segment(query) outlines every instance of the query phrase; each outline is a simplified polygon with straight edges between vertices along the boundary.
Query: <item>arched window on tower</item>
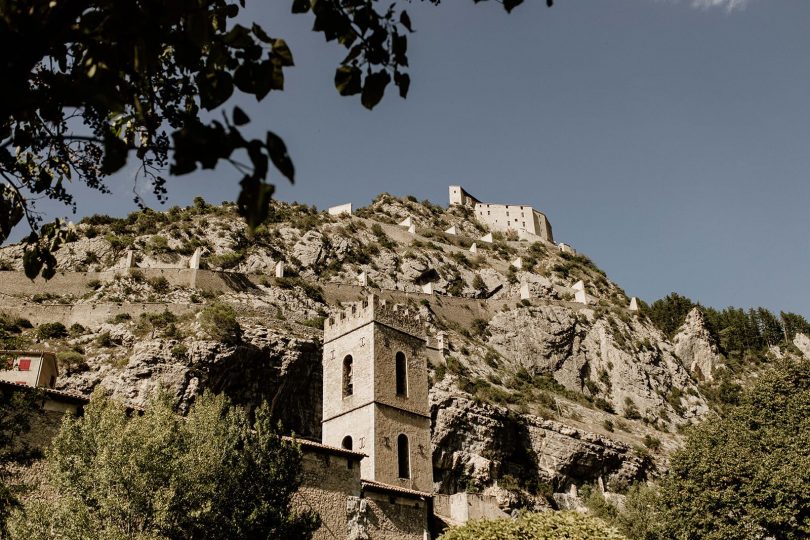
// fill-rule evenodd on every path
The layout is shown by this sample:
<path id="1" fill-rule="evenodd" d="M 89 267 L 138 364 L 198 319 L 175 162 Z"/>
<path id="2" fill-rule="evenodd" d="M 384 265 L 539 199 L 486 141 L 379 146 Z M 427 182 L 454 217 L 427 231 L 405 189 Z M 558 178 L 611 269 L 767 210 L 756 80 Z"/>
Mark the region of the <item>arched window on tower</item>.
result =
<path id="1" fill-rule="evenodd" d="M 401 352 L 397 352 L 395 356 L 395 367 L 396 389 L 396 394 L 400 396 L 407 396 L 407 362 L 405 354 Z"/>
<path id="2" fill-rule="evenodd" d="M 352 437 L 347 435 L 343 439 L 341 445 L 343 449 L 352 450 L 353 448 L 353 444 Z"/>
<path id="3" fill-rule="evenodd" d="M 342 385 L 343 391 L 342 393 L 344 398 L 353 395 L 353 360 L 351 355 L 347 355 L 343 361 L 343 372 Z"/>
<path id="4" fill-rule="evenodd" d="M 407 436 L 404 434 L 400 434 L 397 439 L 398 465 L 398 477 L 406 479 L 410 478 L 410 473 L 409 444 Z"/>

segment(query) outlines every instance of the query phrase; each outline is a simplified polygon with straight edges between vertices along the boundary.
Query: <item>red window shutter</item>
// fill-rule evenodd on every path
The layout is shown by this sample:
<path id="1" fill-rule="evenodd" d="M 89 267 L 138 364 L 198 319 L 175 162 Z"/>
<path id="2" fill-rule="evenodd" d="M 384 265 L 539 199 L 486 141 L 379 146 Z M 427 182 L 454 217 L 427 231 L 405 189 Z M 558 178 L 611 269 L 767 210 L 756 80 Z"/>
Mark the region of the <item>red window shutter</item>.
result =
<path id="1" fill-rule="evenodd" d="M 31 360 L 29 359 L 20 359 L 18 364 L 20 372 L 21 371 L 26 371 L 30 370 Z"/>

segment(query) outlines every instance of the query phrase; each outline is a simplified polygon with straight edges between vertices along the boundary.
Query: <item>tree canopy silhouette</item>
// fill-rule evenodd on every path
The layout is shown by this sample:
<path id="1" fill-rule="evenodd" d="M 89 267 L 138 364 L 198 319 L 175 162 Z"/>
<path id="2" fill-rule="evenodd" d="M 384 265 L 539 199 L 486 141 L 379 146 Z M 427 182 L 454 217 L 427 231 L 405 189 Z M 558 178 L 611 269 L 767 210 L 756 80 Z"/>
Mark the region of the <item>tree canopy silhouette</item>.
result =
<path id="1" fill-rule="evenodd" d="M 7 239 L 13 227 L 24 220 L 32 231 L 27 238 L 24 265 L 28 277 L 52 277 L 57 263 L 52 253 L 61 246 L 65 234 L 59 222 L 45 224 L 34 203 L 40 196 L 62 202 L 76 210 L 76 199 L 69 186 L 77 181 L 101 192 L 109 192 L 106 179 L 133 158 L 138 163 L 138 177 L 145 179 L 160 202 L 166 200 L 168 175 L 181 175 L 229 162 L 243 174 L 238 202 L 239 212 L 252 227 L 264 220 L 273 191 L 271 174 L 295 181 L 295 168 L 281 136 L 269 130 L 263 138 L 246 138 L 240 129 L 251 120 L 239 107 L 224 108 L 236 90 L 262 100 L 270 91 L 283 91 L 285 70 L 295 64 L 288 43 L 256 24 L 246 26 L 235 21 L 246 0 L 0 0 L 0 47 L 4 50 L 0 115 L 0 241 Z M 414 30 L 407 11 L 382 0 L 291 0 L 291 11 L 313 17 L 313 30 L 348 51 L 336 70 L 334 80 L 337 91 L 344 96 L 359 95 L 361 103 L 370 110 L 377 105 L 392 82 L 404 99 L 411 84 L 408 69 L 408 35 Z M 502 0 L 503 7 L 509 12 L 524 0 Z M 247 155 L 247 164 L 237 160 L 235 155 Z M 421 0 L 437 5 L 441 0 Z"/>

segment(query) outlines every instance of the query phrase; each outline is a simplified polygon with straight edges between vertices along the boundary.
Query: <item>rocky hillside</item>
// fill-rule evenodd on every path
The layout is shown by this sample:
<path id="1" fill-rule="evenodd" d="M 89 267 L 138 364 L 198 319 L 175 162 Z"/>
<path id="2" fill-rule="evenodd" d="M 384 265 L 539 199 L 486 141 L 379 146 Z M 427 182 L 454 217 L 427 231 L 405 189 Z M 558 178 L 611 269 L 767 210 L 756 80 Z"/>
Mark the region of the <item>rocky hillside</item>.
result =
<path id="1" fill-rule="evenodd" d="M 2 336 L 5 348 L 42 348 L 57 351 L 62 369 L 58 387 L 89 395 L 98 385 L 130 404 L 142 406 L 159 387 L 169 388 L 182 411 L 204 389 L 220 391 L 251 407 L 268 399 L 288 430 L 317 439 L 320 435 L 322 322 L 332 311 L 371 292 L 418 307 L 433 332 L 446 331 L 450 348 L 443 361 L 431 367 L 435 484 L 439 491 L 481 490 L 498 495 L 508 507 L 561 504 L 549 495 L 601 479 L 612 490 L 657 473 L 679 441 L 679 430 L 710 411 L 698 385 L 720 361 L 697 315 L 671 341 L 641 312 L 628 310 L 629 297 L 585 256 L 562 252 L 556 245 L 495 234 L 493 244 L 479 240 L 488 231 L 465 209 L 382 195 L 353 215 L 332 216 L 303 205 L 274 202 L 271 218 L 251 234 L 230 204 L 211 206 L 198 199 L 192 207 L 134 213 L 123 219 L 95 215 L 72 227 L 71 240 L 56 253 L 60 272 L 50 284 L 37 284 L 34 292 L 9 278 L 0 287 L 6 307 Z M 215 291 L 178 284 L 151 270 L 188 268 L 189 258 L 200 247 L 201 267 L 221 272 L 228 289 Z M 0 274 L 15 276 L 22 269 L 20 246 L 0 248 Z M 19 318 L 35 309 L 54 316 L 32 328 Z M 581 280 L 589 303 L 575 302 L 575 284 Z M 409 216 L 417 227 L 414 235 L 396 224 Z M 284 262 L 285 277 L 275 278 L 276 263 Z M 126 267 L 125 258 L 131 249 L 137 268 Z M 81 313 L 110 313 L 104 321 Z M 58 287 L 59 280 L 71 280 L 72 287 Z M 454 225 L 457 235 L 443 232 Z"/>

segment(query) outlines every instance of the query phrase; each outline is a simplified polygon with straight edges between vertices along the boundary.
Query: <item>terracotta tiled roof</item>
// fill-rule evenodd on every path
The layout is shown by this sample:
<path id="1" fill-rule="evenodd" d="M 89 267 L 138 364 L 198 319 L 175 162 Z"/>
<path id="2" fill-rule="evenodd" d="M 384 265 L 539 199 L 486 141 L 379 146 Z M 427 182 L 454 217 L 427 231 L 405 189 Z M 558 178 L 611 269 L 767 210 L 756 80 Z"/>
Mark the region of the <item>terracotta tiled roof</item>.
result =
<path id="1" fill-rule="evenodd" d="M 408 496 L 424 498 L 432 498 L 432 494 L 410 489 L 392 485 L 370 480 L 361 480 L 362 487 L 375 490 L 400 494 Z"/>
<path id="2" fill-rule="evenodd" d="M 322 444 L 314 441 L 286 436 L 284 436 L 283 439 L 297 443 L 304 449 L 306 449 L 318 452 L 336 454 L 361 460 L 363 458 L 368 456 L 366 454 L 342 448 Z"/>
<path id="3" fill-rule="evenodd" d="M 89 403 L 89 398 L 80 394 L 67 391 L 43 387 L 33 387 L 23 384 L 8 381 L 0 380 L 0 385 L 2 386 L 16 388 L 14 389 L 38 390 L 57 399 L 66 399 L 79 402 L 84 404 Z"/>

